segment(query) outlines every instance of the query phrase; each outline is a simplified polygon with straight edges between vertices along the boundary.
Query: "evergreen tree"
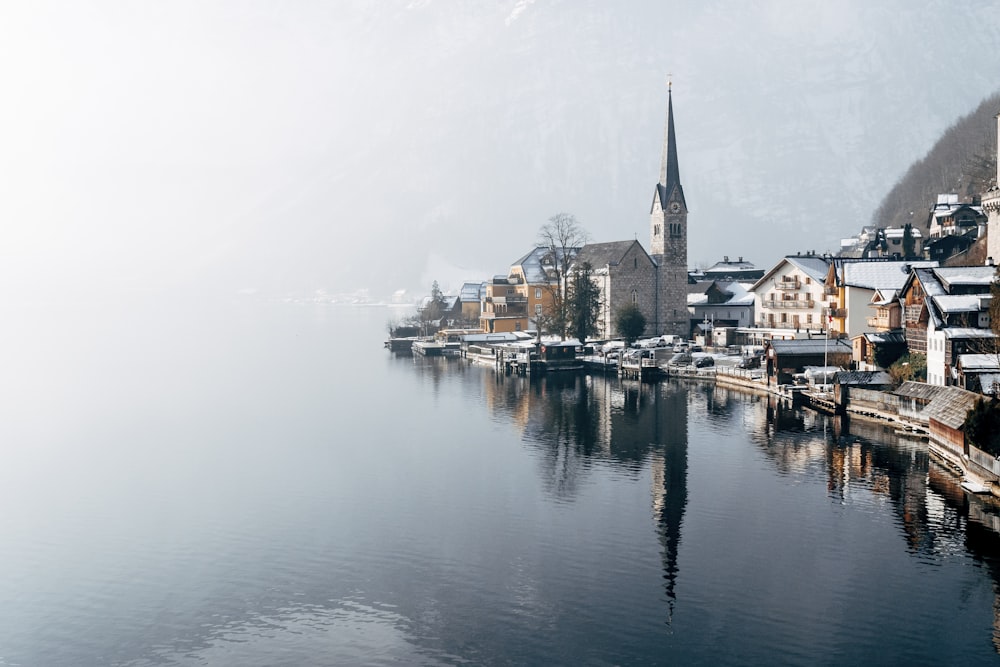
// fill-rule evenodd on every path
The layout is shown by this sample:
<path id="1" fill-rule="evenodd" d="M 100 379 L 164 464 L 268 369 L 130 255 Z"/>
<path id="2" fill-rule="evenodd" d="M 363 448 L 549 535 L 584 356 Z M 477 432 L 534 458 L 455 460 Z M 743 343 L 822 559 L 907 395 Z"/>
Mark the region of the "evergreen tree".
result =
<path id="1" fill-rule="evenodd" d="M 642 312 L 636 304 L 628 303 L 617 311 L 615 318 L 615 327 L 618 335 L 624 338 L 627 346 L 631 346 L 645 331 L 647 323 L 645 317 Z"/>
<path id="2" fill-rule="evenodd" d="M 569 330 L 582 344 L 589 338 L 594 336 L 598 333 L 597 323 L 600 312 L 600 290 L 591 278 L 592 274 L 592 268 L 588 262 L 574 268 L 572 278 L 567 290 Z"/>
<path id="3" fill-rule="evenodd" d="M 913 236 L 911 224 L 908 223 L 904 226 L 902 243 L 903 257 L 905 259 L 909 259 L 915 256 L 915 240 Z"/>
<path id="4" fill-rule="evenodd" d="M 963 432 L 970 443 L 976 447 L 994 456 L 1000 455 L 1000 403 L 994 398 L 977 398 L 974 406 L 969 412 L 963 427 Z"/>

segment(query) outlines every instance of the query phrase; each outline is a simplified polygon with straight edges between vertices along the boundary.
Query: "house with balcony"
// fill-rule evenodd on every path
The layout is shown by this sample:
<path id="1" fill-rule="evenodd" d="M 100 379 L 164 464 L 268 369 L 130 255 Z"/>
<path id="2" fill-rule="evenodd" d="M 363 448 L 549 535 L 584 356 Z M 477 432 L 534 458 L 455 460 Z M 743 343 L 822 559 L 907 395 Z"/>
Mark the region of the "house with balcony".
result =
<path id="1" fill-rule="evenodd" d="M 846 335 L 852 339 L 864 332 L 879 329 L 878 324 L 888 325 L 892 322 L 893 306 L 888 302 L 907 280 L 913 268 L 925 268 L 937 266 L 937 262 L 923 261 L 904 261 L 881 259 L 834 258 L 829 267 L 825 282 L 827 314 L 831 330 Z M 895 329 L 901 325 L 897 321 Z M 891 330 L 887 327 L 880 330 Z"/>
<path id="2" fill-rule="evenodd" d="M 767 330 L 771 337 L 794 338 L 796 332 L 825 330 L 826 326 L 824 319 L 825 308 L 824 295 L 825 283 L 830 263 L 830 259 L 811 253 L 790 255 L 783 258 L 749 289 L 754 298 L 755 323 L 757 327 Z"/>
<path id="3" fill-rule="evenodd" d="M 535 247 L 528 253 L 514 262 L 506 275 L 497 275 L 486 283 L 480 319 L 480 327 L 484 333 L 500 333 L 536 329 L 538 318 L 552 305 L 554 296 L 559 287 L 559 278 L 552 252 L 548 247 Z M 580 248 L 569 248 L 568 252 L 574 257 Z"/>
<path id="4" fill-rule="evenodd" d="M 948 194 L 939 194 L 936 202 L 929 211 L 928 226 L 930 238 L 940 238 L 946 236 L 959 236 L 972 233 L 976 238 L 985 235 L 987 217 L 977 197 L 972 203 L 959 202 L 958 194 L 950 193 Z"/>
<path id="5" fill-rule="evenodd" d="M 915 268 L 900 291 L 904 330 L 909 351 L 927 355 L 927 383 L 936 385 L 947 386 L 958 384 L 959 376 L 957 365 L 961 354 L 990 352 L 997 347 L 996 337 L 990 328 L 989 309 L 991 300 L 990 287 L 994 277 L 994 266 L 976 266 L 970 267 Z"/>

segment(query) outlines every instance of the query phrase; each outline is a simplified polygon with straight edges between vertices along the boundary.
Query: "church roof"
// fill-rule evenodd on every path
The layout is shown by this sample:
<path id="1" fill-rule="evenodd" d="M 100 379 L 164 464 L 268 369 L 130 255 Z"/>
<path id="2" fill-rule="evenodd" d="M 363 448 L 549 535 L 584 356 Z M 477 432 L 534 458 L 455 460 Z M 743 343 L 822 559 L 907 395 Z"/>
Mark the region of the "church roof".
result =
<path id="1" fill-rule="evenodd" d="M 639 245 L 645 255 L 645 251 L 637 240 L 629 240 L 586 244 L 575 255 L 574 264 L 580 264 L 587 261 L 594 270 L 608 266 L 615 266 L 621 262 L 634 245 Z"/>

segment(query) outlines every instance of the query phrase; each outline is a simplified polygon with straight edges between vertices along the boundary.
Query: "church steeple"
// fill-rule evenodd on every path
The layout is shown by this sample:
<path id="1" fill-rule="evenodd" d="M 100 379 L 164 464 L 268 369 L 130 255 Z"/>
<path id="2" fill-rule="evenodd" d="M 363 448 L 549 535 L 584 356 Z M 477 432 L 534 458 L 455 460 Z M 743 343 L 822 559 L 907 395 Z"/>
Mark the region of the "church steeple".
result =
<path id="1" fill-rule="evenodd" d="M 657 265 L 657 314 L 654 329 L 659 333 L 679 334 L 686 337 L 690 336 L 687 305 L 687 256 L 688 210 L 680 180 L 672 105 L 672 85 L 668 90 L 668 103 L 659 181 L 656 185 L 650 213 L 650 254 Z"/>
<path id="2" fill-rule="evenodd" d="M 662 209 L 667 209 L 669 201 L 674 200 L 678 201 L 686 208 L 682 187 L 680 181 L 672 106 L 672 85 L 668 82 L 668 106 L 661 162 L 660 177 L 657 189 L 659 204 Z"/>

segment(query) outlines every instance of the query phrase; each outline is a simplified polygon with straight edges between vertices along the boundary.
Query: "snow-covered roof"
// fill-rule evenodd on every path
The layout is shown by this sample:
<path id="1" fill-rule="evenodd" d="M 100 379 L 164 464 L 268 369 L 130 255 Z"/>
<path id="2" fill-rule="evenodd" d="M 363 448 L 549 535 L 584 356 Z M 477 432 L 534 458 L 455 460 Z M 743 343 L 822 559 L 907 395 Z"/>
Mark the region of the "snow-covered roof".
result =
<path id="1" fill-rule="evenodd" d="M 1000 371 L 1000 355 L 996 354 L 989 354 L 977 353 L 975 354 L 963 354 L 958 356 L 958 362 L 962 369 L 968 371 L 972 370 L 976 371 L 989 370 Z"/>
<path id="2" fill-rule="evenodd" d="M 891 332 L 867 332 L 859 335 L 864 336 L 869 343 L 876 344 L 906 344 L 905 334 L 897 331 Z"/>
<path id="3" fill-rule="evenodd" d="M 981 310 L 983 296 L 974 294 L 972 295 L 942 295 L 931 297 L 938 308 L 942 313 L 977 312 Z"/>
<path id="4" fill-rule="evenodd" d="M 884 234 L 887 239 L 903 238 L 905 234 L 905 227 L 900 227 L 896 228 L 892 227 L 884 228 Z M 918 240 L 922 235 L 919 229 L 911 226 L 911 237 Z"/>
<path id="5" fill-rule="evenodd" d="M 937 261 L 916 261 L 912 262 L 900 261 L 851 261 L 843 263 L 843 281 L 845 285 L 870 289 L 897 290 L 901 288 L 914 268 L 931 268 L 939 266 Z"/>
<path id="6" fill-rule="evenodd" d="M 990 329 L 986 329 L 966 327 L 949 327 L 942 330 L 946 339 L 966 339 L 979 338 L 983 339 L 997 337 Z"/>
<path id="7" fill-rule="evenodd" d="M 704 304 L 708 302 L 708 295 L 704 293 L 688 293 L 687 296 L 687 303 L 689 306 L 694 305 Z"/>
<path id="8" fill-rule="evenodd" d="M 996 395 L 1000 386 L 1000 373 L 983 373 L 979 375 L 981 393 L 991 395 Z"/>
<path id="9" fill-rule="evenodd" d="M 934 273 L 948 291 L 958 285 L 969 286 L 981 286 L 987 289 L 996 277 L 996 266 L 969 266 L 967 267 L 942 267 L 934 269 Z"/>
<path id="10" fill-rule="evenodd" d="M 514 262 L 511 266 L 520 266 L 524 273 L 525 279 L 528 284 L 543 284 L 549 282 L 543 262 L 543 261 L 550 253 L 550 248 L 543 246 L 538 246 L 525 255 Z M 566 253 L 571 259 L 580 249 L 573 246 L 573 248 L 568 248 Z M 557 247 L 555 250 L 556 254 L 561 256 L 563 250 Z"/>
<path id="11" fill-rule="evenodd" d="M 756 281 L 750 289 L 755 290 L 763 285 L 780 269 L 783 264 L 787 263 L 801 271 L 821 285 L 825 280 L 829 265 L 829 260 L 825 257 L 814 255 L 791 255 L 783 258 L 765 273 L 763 277 Z"/>

